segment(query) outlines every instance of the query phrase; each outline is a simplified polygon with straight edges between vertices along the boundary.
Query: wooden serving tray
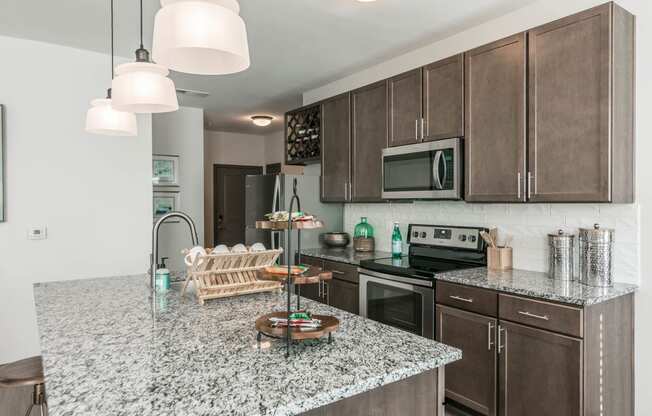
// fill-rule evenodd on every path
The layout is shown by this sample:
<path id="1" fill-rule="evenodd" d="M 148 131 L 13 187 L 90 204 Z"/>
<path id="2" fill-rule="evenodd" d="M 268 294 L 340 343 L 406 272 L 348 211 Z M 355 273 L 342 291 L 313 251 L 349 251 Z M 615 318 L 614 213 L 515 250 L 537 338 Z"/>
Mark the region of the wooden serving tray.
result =
<path id="1" fill-rule="evenodd" d="M 332 280 L 332 272 L 322 270 L 324 269 L 314 266 L 312 266 L 302 274 L 298 275 L 292 275 L 293 284 L 299 285 L 310 284 L 316 284 L 323 280 Z M 264 269 L 259 269 L 257 276 L 259 280 L 274 281 L 285 281 L 287 278 L 287 274 L 279 274 L 266 272 Z"/>
<path id="2" fill-rule="evenodd" d="M 282 230 L 288 229 L 288 221 L 256 221 L 256 228 L 259 229 Z M 324 223 L 318 219 L 313 221 L 296 221 L 292 222 L 292 229 L 318 229 L 323 227 Z"/>
<path id="3" fill-rule="evenodd" d="M 290 331 L 291 339 L 296 340 L 315 339 L 320 338 L 333 332 L 339 328 L 340 321 L 336 317 L 325 315 L 312 315 L 314 319 L 319 319 L 323 322 L 321 327 L 309 330 L 301 330 L 298 328 L 294 328 Z M 262 316 L 257 319 L 255 323 L 255 327 L 257 331 L 265 335 L 276 338 L 285 338 L 287 333 L 287 327 L 272 327 L 269 317 L 287 318 L 287 312 L 274 312 Z"/>

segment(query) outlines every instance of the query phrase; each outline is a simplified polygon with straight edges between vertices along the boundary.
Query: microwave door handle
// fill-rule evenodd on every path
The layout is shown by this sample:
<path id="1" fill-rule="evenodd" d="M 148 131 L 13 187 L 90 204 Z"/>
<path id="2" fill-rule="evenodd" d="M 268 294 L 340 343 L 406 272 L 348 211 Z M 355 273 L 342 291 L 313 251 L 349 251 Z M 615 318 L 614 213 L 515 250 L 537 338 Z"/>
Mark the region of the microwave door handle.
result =
<path id="1" fill-rule="evenodd" d="M 447 179 L 447 163 L 446 158 L 443 153 L 443 151 L 441 151 L 441 155 L 440 162 L 444 163 L 443 164 L 443 169 L 444 175 L 442 181 L 441 179 L 442 189 L 443 189 L 446 183 Z"/>
<path id="2" fill-rule="evenodd" d="M 442 151 L 437 151 L 435 154 L 432 170 L 435 183 L 435 188 L 439 190 L 443 189 L 442 183 L 439 176 L 439 167 L 442 156 Z"/>

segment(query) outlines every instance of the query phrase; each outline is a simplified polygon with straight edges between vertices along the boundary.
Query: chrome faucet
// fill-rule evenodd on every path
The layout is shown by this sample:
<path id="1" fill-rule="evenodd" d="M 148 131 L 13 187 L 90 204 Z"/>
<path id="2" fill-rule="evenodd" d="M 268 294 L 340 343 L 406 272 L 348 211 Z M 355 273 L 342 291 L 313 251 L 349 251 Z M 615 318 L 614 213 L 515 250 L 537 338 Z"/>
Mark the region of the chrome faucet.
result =
<path id="1" fill-rule="evenodd" d="M 154 290 L 156 286 L 156 271 L 158 263 L 158 248 L 159 228 L 165 221 L 171 218 L 179 218 L 185 221 L 188 225 L 190 229 L 193 246 L 195 246 L 199 244 L 198 234 L 194 223 L 190 216 L 184 213 L 176 211 L 173 211 L 160 217 L 154 225 L 152 233 L 152 252 L 150 256 L 150 261 L 151 261 L 149 273 L 150 273 L 150 287 Z"/>

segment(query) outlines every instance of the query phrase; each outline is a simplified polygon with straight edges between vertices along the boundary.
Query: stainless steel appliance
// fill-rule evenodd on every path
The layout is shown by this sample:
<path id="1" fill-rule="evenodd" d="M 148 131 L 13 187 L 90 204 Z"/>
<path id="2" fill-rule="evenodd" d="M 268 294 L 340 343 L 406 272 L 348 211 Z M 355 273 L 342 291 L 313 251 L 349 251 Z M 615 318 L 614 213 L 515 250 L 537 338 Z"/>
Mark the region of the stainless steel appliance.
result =
<path id="1" fill-rule="evenodd" d="M 463 151 L 461 138 L 454 138 L 384 149 L 382 153 L 383 172 L 382 179 L 382 199 L 442 199 L 457 200 L 462 198 L 463 192 L 463 171 L 462 167 Z"/>
<path id="2" fill-rule="evenodd" d="M 272 232 L 265 230 L 256 230 L 256 221 L 262 219 L 267 213 L 289 209 L 289 204 L 292 194 L 292 183 L 296 177 L 298 185 L 298 192 L 301 198 L 301 210 L 316 216 L 326 224 L 322 232 L 339 231 L 343 230 L 343 204 L 324 204 L 320 202 L 320 176 L 279 174 L 277 175 L 250 175 L 245 177 L 245 244 L 250 245 L 256 242 L 260 242 L 271 248 L 286 248 L 285 235 L 283 231 Z M 321 246 L 319 239 L 319 233 L 302 233 L 302 248 L 317 248 Z M 292 233 L 292 247 L 297 247 L 296 233 Z"/>
<path id="3" fill-rule="evenodd" d="M 435 274 L 452 270 L 486 266 L 486 245 L 479 232 L 487 229 L 476 227 L 464 227 L 429 225 L 410 225 L 408 229 L 409 254 L 400 258 L 390 258 L 362 261 L 359 270 L 359 291 L 360 311 L 362 316 L 429 338 L 434 339 L 435 329 Z"/>

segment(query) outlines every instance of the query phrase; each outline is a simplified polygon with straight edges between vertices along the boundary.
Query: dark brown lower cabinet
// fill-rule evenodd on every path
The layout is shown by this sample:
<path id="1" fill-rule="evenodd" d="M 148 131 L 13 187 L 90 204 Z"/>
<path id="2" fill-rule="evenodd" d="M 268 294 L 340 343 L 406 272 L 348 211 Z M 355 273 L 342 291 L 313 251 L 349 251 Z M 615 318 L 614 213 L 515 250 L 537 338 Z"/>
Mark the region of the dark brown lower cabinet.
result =
<path id="1" fill-rule="evenodd" d="M 300 290 L 301 296 L 320 302 L 325 303 L 325 297 L 322 296 L 322 291 L 319 284 L 313 284 L 309 285 L 303 285 L 295 287 L 295 291 Z M 323 267 L 323 262 L 321 259 L 308 256 L 301 256 L 301 263 L 307 265 L 319 267 Z"/>
<path id="2" fill-rule="evenodd" d="M 354 283 L 334 278 L 331 280 L 326 282 L 328 303 L 329 305 L 354 314 L 359 314 L 359 285 Z"/>
<path id="3" fill-rule="evenodd" d="M 578 339 L 513 323 L 501 321 L 500 326 L 499 383 L 499 393 L 500 415 L 508 416 L 515 415 L 542 416 L 582 416 L 582 362 L 583 341 Z"/>
<path id="4" fill-rule="evenodd" d="M 496 402 L 497 360 L 495 338 L 495 329 L 497 325 L 497 319 L 441 305 L 436 306 L 437 322 L 436 340 L 463 350 L 463 358 L 446 366 L 445 392 L 447 397 L 472 409 L 484 415 L 492 416 L 496 415 Z"/>

